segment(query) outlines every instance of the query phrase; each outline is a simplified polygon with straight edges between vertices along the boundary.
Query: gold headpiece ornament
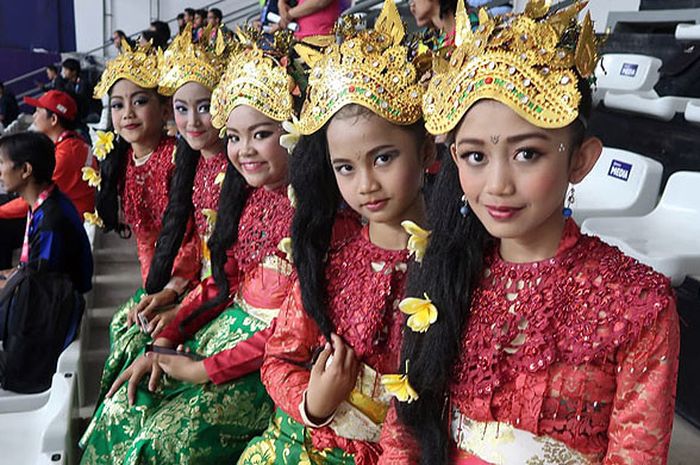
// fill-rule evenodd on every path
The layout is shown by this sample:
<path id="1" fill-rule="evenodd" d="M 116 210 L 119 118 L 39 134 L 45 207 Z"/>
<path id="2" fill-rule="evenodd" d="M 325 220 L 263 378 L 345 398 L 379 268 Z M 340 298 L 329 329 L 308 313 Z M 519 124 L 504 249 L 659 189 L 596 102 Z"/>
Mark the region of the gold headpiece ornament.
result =
<path id="1" fill-rule="evenodd" d="M 435 74 L 423 99 L 423 107 L 427 130 L 433 134 L 444 134 L 453 129 L 472 105 L 482 99 L 493 99 L 505 104 L 530 123 L 543 128 L 562 128 L 575 121 L 579 115 L 578 107 L 581 99 L 577 81 L 591 77 L 598 59 L 597 54 L 598 43 L 589 13 L 580 25 L 576 18 L 587 2 L 578 2 L 572 6 L 554 13 L 550 12 L 550 0 L 530 0 L 523 14 L 490 18 L 484 9 L 479 12 L 479 27 L 473 31 L 462 1 L 457 2 L 455 48 L 449 62 L 434 63 Z"/>
<path id="2" fill-rule="evenodd" d="M 291 44 L 291 36 L 283 30 L 275 34 L 273 43 L 267 43 L 264 51 L 258 44 L 258 40 L 252 30 L 239 30 L 237 34 L 239 41 L 243 44 L 240 50 L 233 54 L 224 75 L 212 95 L 211 113 L 213 127 L 224 129 L 230 112 L 239 105 L 249 105 L 272 119 L 280 122 L 291 119 L 294 113 L 292 93 L 297 85 L 287 69 L 288 59 L 287 55 Z"/>
<path id="3" fill-rule="evenodd" d="M 409 48 L 404 45 L 405 29 L 393 0 L 385 0 L 382 11 L 376 21 L 374 29 L 358 31 L 353 30 L 345 31 L 349 35 L 341 44 L 330 43 L 322 53 L 301 43 L 294 48 L 311 68 L 307 91 L 307 99 L 301 112 L 299 127 L 302 134 L 309 134 L 318 130 L 342 107 L 349 104 L 358 104 L 365 107 L 394 124 L 408 125 L 417 121 L 422 115 L 420 104 L 423 89 L 418 83 L 419 73 L 409 58 Z"/>
<path id="4" fill-rule="evenodd" d="M 188 82 L 197 82 L 211 91 L 219 82 L 226 68 L 230 47 L 226 42 L 220 29 L 216 29 L 215 39 L 209 42 L 208 38 L 212 36 L 213 29 L 209 27 L 203 32 L 202 39 L 197 43 L 192 42 L 192 26 L 189 22 L 184 30 L 174 38 L 168 49 L 164 52 L 159 51 L 160 59 L 160 68 L 159 93 L 166 96 L 172 96 L 177 89 Z"/>
<path id="5" fill-rule="evenodd" d="M 143 88 L 150 89 L 157 87 L 160 74 L 158 64 L 158 56 L 154 48 L 149 42 L 143 46 L 139 45 L 132 49 L 127 40 L 123 39 L 121 53 L 115 58 L 107 62 L 106 68 L 94 90 L 94 97 L 99 99 L 106 95 L 114 84 L 121 79 L 126 79 Z"/>

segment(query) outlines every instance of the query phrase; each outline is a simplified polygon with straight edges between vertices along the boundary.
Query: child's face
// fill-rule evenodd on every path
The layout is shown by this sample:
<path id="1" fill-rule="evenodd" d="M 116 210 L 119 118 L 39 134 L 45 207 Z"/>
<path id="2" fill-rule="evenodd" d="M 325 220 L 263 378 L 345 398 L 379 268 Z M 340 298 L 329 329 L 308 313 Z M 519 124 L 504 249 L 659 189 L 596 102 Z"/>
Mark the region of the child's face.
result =
<path id="1" fill-rule="evenodd" d="M 5 155 L 4 151 L 0 150 L 0 185 L 1 183 L 7 192 L 18 192 L 20 188 L 26 184 L 26 172 L 23 166 L 15 166 L 15 163 L 10 158 Z"/>
<path id="2" fill-rule="evenodd" d="M 257 110 L 246 105 L 240 105 L 232 110 L 228 117 L 226 131 L 228 141 L 227 150 L 229 159 L 250 186 L 272 189 L 286 185 L 288 177 L 288 151 L 278 143 L 283 131 L 280 123 L 266 116 Z"/>
<path id="3" fill-rule="evenodd" d="M 184 137 L 193 150 L 209 150 L 216 149 L 220 141 L 219 131 L 212 126 L 210 110 L 211 92 L 199 83 L 189 82 L 179 88 L 173 96 L 174 119 L 179 133 Z"/>
<path id="4" fill-rule="evenodd" d="M 372 113 L 346 117 L 342 116 L 333 118 L 328 126 L 327 137 L 330 159 L 341 195 L 350 207 L 371 222 L 395 225 L 406 219 L 412 219 L 422 204 L 421 190 L 424 170 L 429 162 L 432 154 L 424 145 L 416 141 L 416 137 L 406 128 L 395 125 Z"/>
<path id="5" fill-rule="evenodd" d="M 491 235 L 501 239 L 536 240 L 552 228 L 559 228 L 563 222 L 562 207 L 569 182 L 579 182 L 591 168 L 581 170 L 578 150 L 572 155 L 570 129 L 542 129 L 526 121 L 504 104 L 491 100 L 485 100 L 477 104 L 468 111 L 455 134 L 455 142 L 450 146 L 454 162 L 458 168 L 461 186 L 472 211 L 484 225 Z"/>
<path id="6" fill-rule="evenodd" d="M 161 103 L 156 93 L 152 90 L 143 88 L 126 79 L 121 79 L 114 84 L 110 97 L 110 105 L 113 124 L 116 132 L 122 136 L 126 141 L 132 144 L 148 143 L 159 139 L 167 113 L 167 107 Z"/>

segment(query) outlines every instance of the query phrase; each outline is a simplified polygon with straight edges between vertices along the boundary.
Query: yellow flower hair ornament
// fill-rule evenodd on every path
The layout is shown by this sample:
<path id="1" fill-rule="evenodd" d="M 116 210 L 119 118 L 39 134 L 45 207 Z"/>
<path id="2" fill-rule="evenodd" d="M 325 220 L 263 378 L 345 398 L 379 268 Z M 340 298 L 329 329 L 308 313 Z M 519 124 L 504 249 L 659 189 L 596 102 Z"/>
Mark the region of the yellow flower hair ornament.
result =
<path id="1" fill-rule="evenodd" d="M 278 245 L 278 250 L 285 253 L 287 261 L 291 263 L 293 262 L 292 253 L 292 239 L 288 237 L 281 239 Z"/>
<path id="2" fill-rule="evenodd" d="M 82 171 L 82 180 L 88 182 L 89 187 L 95 187 L 99 190 L 101 183 L 101 177 L 98 171 L 97 171 L 91 167 L 84 167 L 80 170 Z"/>
<path id="3" fill-rule="evenodd" d="M 297 199 L 296 194 L 291 184 L 287 186 L 287 196 L 291 206 L 296 209 L 297 203 Z"/>
<path id="4" fill-rule="evenodd" d="M 202 215 L 206 218 L 207 224 L 210 230 L 213 231 L 217 218 L 217 211 L 212 209 L 211 209 L 206 208 L 201 210 Z"/>
<path id="5" fill-rule="evenodd" d="M 301 133 L 299 129 L 299 121 L 296 116 L 292 115 L 291 121 L 286 121 L 282 122 L 282 126 L 286 134 L 280 135 L 280 145 L 286 149 L 291 156 L 293 151 L 301 136 Z"/>
<path id="6" fill-rule="evenodd" d="M 416 262 L 421 263 L 428 245 L 428 240 L 431 232 L 421 228 L 415 223 L 409 220 L 405 220 L 400 224 L 403 228 L 410 236 L 407 247 L 410 252 L 409 256 L 414 256 Z"/>
<path id="7" fill-rule="evenodd" d="M 104 224 L 103 220 L 99 217 L 97 210 L 96 209 L 94 213 L 88 212 L 83 213 L 84 220 L 90 224 L 94 225 L 99 228 L 104 228 Z"/>
<path id="8" fill-rule="evenodd" d="M 225 179 L 225 175 L 226 175 L 225 171 L 221 171 L 223 172 L 219 172 L 215 178 L 214 183 L 216 185 L 222 185 Z"/>
<path id="9" fill-rule="evenodd" d="M 389 393 L 396 397 L 401 402 L 411 403 L 419 398 L 418 394 L 412 386 L 410 385 L 407 374 L 391 374 L 387 375 L 382 375 L 381 379 L 381 383 Z M 406 363 L 406 372 L 408 372 L 408 360 Z"/>
<path id="10" fill-rule="evenodd" d="M 399 309 L 405 314 L 410 316 L 407 320 L 407 325 L 415 332 L 423 333 L 427 331 L 431 325 L 437 321 L 438 313 L 437 309 L 428 296 L 424 293 L 424 299 L 410 297 L 402 300 L 399 304 Z"/>
<path id="11" fill-rule="evenodd" d="M 99 130 L 95 132 L 96 138 L 92 149 L 95 156 L 99 161 L 103 161 L 108 153 L 110 153 L 114 148 L 114 142 L 115 134 L 110 131 L 105 132 Z"/>

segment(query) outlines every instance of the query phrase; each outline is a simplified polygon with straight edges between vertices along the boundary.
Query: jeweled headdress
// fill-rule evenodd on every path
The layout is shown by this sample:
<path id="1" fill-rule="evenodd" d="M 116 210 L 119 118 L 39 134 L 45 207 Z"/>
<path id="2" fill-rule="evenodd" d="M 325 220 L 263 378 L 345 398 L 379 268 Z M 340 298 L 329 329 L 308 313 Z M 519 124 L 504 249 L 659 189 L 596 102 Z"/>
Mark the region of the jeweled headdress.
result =
<path id="1" fill-rule="evenodd" d="M 139 45 L 132 49 L 127 40 L 122 40 L 122 50 L 118 56 L 106 63 L 106 68 L 94 90 L 94 97 L 99 99 L 108 93 L 111 87 L 120 79 L 126 79 L 143 88 L 150 89 L 157 87 L 160 74 L 158 63 L 158 56 L 153 46 L 149 43 L 143 46 Z"/>
<path id="2" fill-rule="evenodd" d="M 239 105 L 249 105 L 275 121 L 285 121 L 291 119 L 294 113 L 292 93 L 296 86 L 295 81 L 288 71 L 288 55 L 291 45 L 291 35 L 283 31 L 276 33 L 272 42 L 262 45 L 258 43 L 264 39 L 257 37 L 255 30 L 238 30 L 237 35 L 242 45 L 239 51 L 233 53 L 223 77 L 213 92 L 211 105 L 212 125 L 217 128 L 223 128 L 231 111 Z"/>
<path id="3" fill-rule="evenodd" d="M 581 96 L 577 86 L 580 78 L 587 78 L 592 75 L 596 64 L 598 43 L 589 13 L 580 25 L 576 19 L 587 3 L 579 2 L 568 8 L 552 13 L 550 9 L 551 0 L 530 0 L 523 14 L 491 18 L 483 8 L 479 14 L 480 25 L 472 30 L 463 2 L 457 2 L 455 48 L 449 62 L 434 63 L 435 74 L 423 99 L 423 108 L 427 131 L 436 134 L 444 134 L 453 129 L 472 105 L 481 99 L 494 99 L 506 105 L 532 124 L 544 128 L 560 128 L 568 125 L 579 117 L 578 108 Z"/>
<path id="4" fill-rule="evenodd" d="M 410 50 L 404 45 L 405 29 L 393 0 L 385 0 L 382 11 L 376 21 L 374 29 L 357 31 L 353 28 L 345 28 L 342 42 L 329 44 L 322 53 L 301 43 L 294 48 L 311 68 L 308 82 L 307 97 L 301 113 L 299 127 L 302 134 L 310 134 L 318 130 L 342 107 L 349 104 L 359 104 L 395 124 L 408 125 L 417 121 L 422 115 L 420 100 L 424 89 L 418 84 L 419 74 L 414 64 L 409 60 Z"/>
<path id="5" fill-rule="evenodd" d="M 197 82 L 212 91 L 220 80 L 226 68 L 230 47 L 226 42 L 220 29 L 215 31 L 215 38 L 211 41 L 207 40 L 214 31 L 208 27 L 204 32 L 201 40 L 197 43 L 192 42 L 192 27 L 189 22 L 184 30 L 174 38 L 168 49 L 164 52 L 159 52 L 160 58 L 159 64 L 160 68 L 159 93 L 166 96 L 172 96 L 178 88 L 188 82 Z"/>

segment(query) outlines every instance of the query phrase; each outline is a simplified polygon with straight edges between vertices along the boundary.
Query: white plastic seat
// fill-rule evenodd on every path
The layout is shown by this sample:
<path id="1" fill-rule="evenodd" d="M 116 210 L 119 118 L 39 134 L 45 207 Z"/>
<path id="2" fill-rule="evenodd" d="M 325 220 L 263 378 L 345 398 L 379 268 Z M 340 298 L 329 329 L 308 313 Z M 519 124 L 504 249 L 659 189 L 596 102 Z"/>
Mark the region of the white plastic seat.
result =
<path id="1" fill-rule="evenodd" d="M 684 114 L 686 120 L 693 123 L 700 123 L 700 102 L 696 101 L 691 101 L 687 103 Z"/>
<path id="2" fill-rule="evenodd" d="M 72 374 L 56 373 L 53 377 L 48 402 L 40 408 L 27 412 L 6 413 L 0 416 L 0 465 L 71 463 L 69 455 L 72 448 L 70 429 L 71 412 L 74 405 L 74 378 Z"/>
<path id="3" fill-rule="evenodd" d="M 652 267 L 657 271 L 669 277 L 674 286 L 680 285 L 687 275 L 700 275 L 700 203 L 700 172 L 691 172 L 686 171 L 675 173 L 670 177 L 658 206 L 649 214 L 639 217 L 591 218 L 583 222 L 582 232 L 598 236 L 607 243 L 617 246 L 625 253 Z"/>
<path id="4" fill-rule="evenodd" d="M 2 420 L 3 414 L 21 412 L 26 412 L 38 409 L 44 406 L 49 401 L 51 394 L 51 388 L 46 391 L 34 394 L 27 394 L 17 393 L 0 389 L 0 423 Z M 78 371 L 78 366 L 80 362 L 80 358 L 81 344 L 80 339 L 76 339 L 63 351 L 58 360 L 57 365 L 57 373 L 70 373 L 73 377 Z"/>
<path id="5" fill-rule="evenodd" d="M 681 23 L 676 26 L 675 35 L 676 40 L 684 40 L 695 41 L 700 40 L 700 25 L 696 24 L 689 24 Z"/>
<path id="6" fill-rule="evenodd" d="M 658 97 L 654 91 L 654 87 L 659 79 L 662 61 L 656 57 L 634 54 L 604 54 L 595 69 L 596 84 L 593 97 L 596 104 L 602 100 L 608 92 L 629 93 Z"/>
<path id="7" fill-rule="evenodd" d="M 621 93 L 614 91 L 608 91 L 603 100 L 607 108 L 639 114 L 664 121 L 671 121 L 677 113 L 682 113 L 685 109 L 688 103 L 694 99 L 684 97 L 668 96 L 662 97 L 651 95 L 640 95 L 628 93 Z"/>
<path id="8" fill-rule="evenodd" d="M 574 218 L 579 225 L 588 218 L 595 217 L 640 216 L 651 212 L 655 206 L 658 198 L 663 169 L 662 164 L 650 158 L 624 150 L 613 148 L 605 147 L 599 159 L 593 169 L 583 181 L 575 186 L 575 203 L 572 209 Z"/>

